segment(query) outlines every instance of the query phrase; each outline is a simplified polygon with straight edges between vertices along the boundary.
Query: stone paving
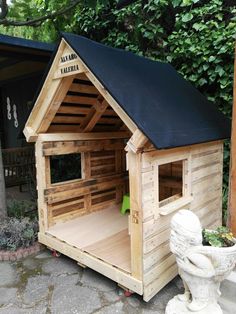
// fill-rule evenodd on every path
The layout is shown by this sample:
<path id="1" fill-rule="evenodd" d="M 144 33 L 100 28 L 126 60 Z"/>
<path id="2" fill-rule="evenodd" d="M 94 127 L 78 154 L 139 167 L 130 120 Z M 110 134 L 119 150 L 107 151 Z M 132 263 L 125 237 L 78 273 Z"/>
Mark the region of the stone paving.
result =
<path id="1" fill-rule="evenodd" d="M 84 269 L 78 266 L 76 262 L 64 256 L 58 258 L 52 257 L 50 252 L 45 250 L 29 257 L 21 261 L 13 262 L 0 262 L 0 314 L 72 314 L 77 313 L 112 314 L 116 313 L 125 314 L 164 314 L 166 303 L 175 295 L 183 291 L 181 281 L 178 277 L 169 284 L 148 303 L 144 302 L 141 297 L 135 294 L 130 297 L 125 297 L 122 289 L 118 288 L 117 284 L 105 277 L 95 272 L 88 268 Z"/>

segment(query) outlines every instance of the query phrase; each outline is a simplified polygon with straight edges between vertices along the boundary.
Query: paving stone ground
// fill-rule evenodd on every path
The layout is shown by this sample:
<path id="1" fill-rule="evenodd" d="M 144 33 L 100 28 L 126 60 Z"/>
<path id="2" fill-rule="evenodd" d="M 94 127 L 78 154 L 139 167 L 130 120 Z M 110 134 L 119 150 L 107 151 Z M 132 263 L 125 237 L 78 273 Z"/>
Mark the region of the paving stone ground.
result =
<path id="1" fill-rule="evenodd" d="M 182 283 L 179 277 L 177 277 L 163 289 L 151 300 L 147 303 L 142 300 L 142 297 L 135 294 L 130 297 L 125 297 L 123 291 L 112 281 L 88 268 L 84 269 L 78 266 L 76 262 L 64 256 L 58 258 L 52 257 L 49 251 L 44 250 L 21 261 L 13 262 L 0 262 L 0 314 L 96 314 L 164 314 L 167 302 L 175 295 L 183 291 Z M 230 293 L 234 295 L 231 288 Z M 229 311 L 224 314 L 231 314 Z"/>

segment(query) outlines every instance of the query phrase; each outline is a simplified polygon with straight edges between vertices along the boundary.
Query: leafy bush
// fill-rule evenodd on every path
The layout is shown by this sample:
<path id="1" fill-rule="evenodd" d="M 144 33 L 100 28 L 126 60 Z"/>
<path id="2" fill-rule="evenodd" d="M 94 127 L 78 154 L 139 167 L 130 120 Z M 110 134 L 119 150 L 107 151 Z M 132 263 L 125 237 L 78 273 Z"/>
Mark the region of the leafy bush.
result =
<path id="1" fill-rule="evenodd" d="M 10 250 L 14 251 L 21 247 L 27 247 L 33 244 L 37 240 L 38 224 L 36 219 L 32 220 L 26 217 L 20 219 L 14 218 L 8 218 L 1 221 L 0 226 L 0 250 Z"/>
<path id="2" fill-rule="evenodd" d="M 234 238 L 232 232 L 230 232 L 229 228 L 222 226 L 220 228 L 219 226 L 216 230 L 212 230 L 204 229 L 203 232 L 203 244 L 217 247 L 228 247 L 232 246 L 236 243 Z"/>
<path id="3" fill-rule="evenodd" d="M 7 208 L 7 212 L 9 217 L 20 218 L 24 217 L 28 217 L 31 219 L 37 218 L 37 206 L 35 202 L 24 200 L 14 200 L 16 199 L 8 201 Z"/>

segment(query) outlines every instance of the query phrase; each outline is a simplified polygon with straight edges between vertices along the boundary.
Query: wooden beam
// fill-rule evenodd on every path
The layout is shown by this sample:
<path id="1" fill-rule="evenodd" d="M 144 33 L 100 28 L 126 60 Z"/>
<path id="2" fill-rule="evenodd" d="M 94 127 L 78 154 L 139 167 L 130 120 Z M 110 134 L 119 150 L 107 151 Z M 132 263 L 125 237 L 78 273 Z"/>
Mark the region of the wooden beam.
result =
<path id="1" fill-rule="evenodd" d="M 99 140 L 112 139 L 116 139 L 129 138 L 130 136 L 130 132 L 124 131 L 119 131 L 121 132 L 99 133 L 100 132 L 94 133 L 62 133 L 48 134 L 50 133 L 45 134 L 41 134 L 40 133 L 39 138 L 42 142 L 57 141 L 62 141 L 79 140 L 83 140 L 81 141 L 88 140 Z"/>
<path id="2" fill-rule="evenodd" d="M 132 137 L 130 139 L 127 144 L 127 146 L 126 150 L 128 151 L 129 148 L 135 153 L 141 152 L 147 142 L 149 141 L 147 137 L 138 129 L 134 132 L 134 133 Z"/>
<path id="3" fill-rule="evenodd" d="M 66 44 L 64 40 L 62 40 L 58 48 L 58 50 L 48 74 L 45 81 L 43 86 L 40 92 L 33 109 L 26 123 L 26 128 L 30 128 L 32 133 L 28 134 L 27 141 L 34 141 L 35 136 L 37 136 L 37 129 L 38 127 L 41 123 L 45 115 L 45 113 L 51 100 L 61 81 L 60 79 L 54 80 L 52 80 L 55 71 L 60 59 L 60 57 L 64 50 L 66 46 Z M 49 90 L 50 88 L 50 92 L 49 94 Z"/>
<path id="4" fill-rule="evenodd" d="M 56 90 L 52 96 L 53 97 L 49 99 L 47 109 L 41 122 L 38 128 L 37 129 L 37 133 L 43 133 L 47 132 L 48 129 L 60 106 L 67 93 L 68 90 L 72 83 L 75 76 L 71 75 L 71 76 L 64 78 L 61 79 L 59 84 L 58 85 Z M 50 91 L 49 89 L 49 93 L 50 95 Z"/>
<path id="5" fill-rule="evenodd" d="M 130 225 L 131 233 L 131 272 L 133 277 L 137 279 L 142 280 L 143 276 L 143 240 L 142 233 L 143 235 L 142 228 L 142 202 L 141 179 L 142 181 L 141 174 L 141 158 L 142 158 L 141 154 L 134 154 L 131 150 L 128 153 L 129 174 L 130 194 L 130 213 L 131 221 Z"/>
<path id="6" fill-rule="evenodd" d="M 94 127 L 101 117 L 107 108 L 109 104 L 104 100 L 100 102 L 98 99 L 94 106 L 95 111 L 92 116 L 90 120 L 85 127 L 83 131 L 86 132 L 90 132 Z"/>
<path id="7" fill-rule="evenodd" d="M 117 114 L 124 122 L 128 128 L 133 134 L 137 128 L 137 126 L 125 112 L 116 101 L 109 93 L 96 77 L 83 61 L 78 54 L 78 62 L 84 67 L 85 71 L 84 73 L 97 89 L 100 93 L 113 109 Z"/>
<path id="8" fill-rule="evenodd" d="M 233 96 L 233 102 L 232 123 L 231 144 L 231 155 L 230 164 L 229 183 L 229 189 L 228 210 L 228 224 L 232 231 L 235 237 L 236 235 L 236 47 L 235 49 L 235 53 L 234 74 Z"/>

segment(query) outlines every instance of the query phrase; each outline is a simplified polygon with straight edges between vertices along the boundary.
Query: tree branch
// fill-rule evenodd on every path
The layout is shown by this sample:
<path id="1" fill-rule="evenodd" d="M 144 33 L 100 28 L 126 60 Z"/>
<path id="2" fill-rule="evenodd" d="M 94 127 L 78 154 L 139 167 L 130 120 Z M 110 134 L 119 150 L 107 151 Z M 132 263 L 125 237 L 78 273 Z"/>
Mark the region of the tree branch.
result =
<path id="1" fill-rule="evenodd" d="M 0 0 L 0 10 L 1 8 L 0 15 L 0 19 L 4 19 L 6 16 L 8 12 L 8 6 L 6 2 L 6 0 Z"/>
<path id="2" fill-rule="evenodd" d="M 82 1 L 80 0 L 75 0 L 68 6 L 61 9 L 56 12 L 52 13 L 39 17 L 30 20 L 24 21 L 17 21 L 10 19 L 6 18 L 7 12 L 5 12 L 5 16 L 3 13 L 2 15 L 3 9 L 2 3 L 6 3 L 5 4 L 7 8 L 6 0 L 0 0 L 0 7 L 2 10 L 0 14 L 0 25 L 9 26 L 40 26 L 45 20 L 50 19 L 52 19 L 51 20 L 60 15 L 64 14 L 68 12 L 75 7 Z"/>

